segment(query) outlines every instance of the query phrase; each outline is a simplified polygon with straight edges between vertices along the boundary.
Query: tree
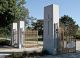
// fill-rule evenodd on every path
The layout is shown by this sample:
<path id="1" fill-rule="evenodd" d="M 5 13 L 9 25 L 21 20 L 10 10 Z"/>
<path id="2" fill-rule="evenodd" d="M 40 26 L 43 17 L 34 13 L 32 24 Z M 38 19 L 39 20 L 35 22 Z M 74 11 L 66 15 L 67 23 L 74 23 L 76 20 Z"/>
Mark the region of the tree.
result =
<path id="1" fill-rule="evenodd" d="M 35 24 L 33 21 L 32 25 L 36 31 L 37 30 L 44 28 L 43 27 L 43 20 L 37 20 L 37 22 Z"/>
<path id="2" fill-rule="evenodd" d="M 76 37 L 75 35 L 76 39 L 80 39 L 80 27 L 79 27 L 76 33 Z"/>
<path id="3" fill-rule="evenodd" d="M 37 20 L 37 22 L 35 24 L 34 22 L 32 23 L 33 29 L 38 30 L 39 35 L 43 35 L 43 25 L 44 21 L 42 20 Z"/>
<path id="4" fill-rule="evenodd" d="M 0 27 L 5 27 L 9 25 L 9 24 L 13 22 L 14 18 L 13 20 L 14 16 L 14 12 L 15 4 L 16 1 L 14 0 L 0 0 Z"/>
<path id="5" fill-rule="evenodd" d="M 6 32 L 3 32 L 8 34 L 12 32 L 9 31 L 11 30 L 11 26 L 14 21 L 18 21 L 23 19 L 23 20 L 27 19 L 25 18 L 28 17 L 29 12 L 27 11 L 29 10 L 24 7 L 25 1 L 26 0 L 0 0 L 0 29 L 3 29 L 5 31 L 6 29 Z M 1 31 L 0 30 L 0 32 L 1 32 Z"/>
<path id="6" fill-rule="evenodd" d="M 25 0 L 17 0 L 16 2 L 15 15 L 15 21 L 23 20 L 27 20 L 25 19 L 29 17 L 29 13 L 27 8 L 24 7 L 25 2 L 26 4 Z"/>
<path id="7" fill-rule="evenodd" d="M 60 23 L 62 23 L 64 26 L 65 31 L 65 35 L 70 36 L 75 36 L 78 29 L 78 25 L 76 25 L 74 19 L 73 19 L 67 15 L 64 15 L 64 16 L 60 18 Z M 60 25 L 61 25 L 62 24 L 60 24 Z"/>
<path id="8" fill-rule="evenodd" d="M 14 17 L 15 12 L 14 14 L 14 12 L 16 0 L 0 0 L 0 34 L 4 35 L 9 34 L 8 31 L 9 33 L 11 23 L 15 20 L 13 19 Z"/>

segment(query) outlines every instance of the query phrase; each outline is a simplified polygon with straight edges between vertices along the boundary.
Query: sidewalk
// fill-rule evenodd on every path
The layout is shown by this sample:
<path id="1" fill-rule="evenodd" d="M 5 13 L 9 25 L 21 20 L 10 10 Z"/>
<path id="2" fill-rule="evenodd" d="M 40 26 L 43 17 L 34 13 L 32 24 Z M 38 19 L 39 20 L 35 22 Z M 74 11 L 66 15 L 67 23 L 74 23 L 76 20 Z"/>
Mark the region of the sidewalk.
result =
<path id="1" fill-rule="evenodd" d="M 5 53 L 18 52 L 22 52 L 26 51 L 30 52 L 37 51 L 42 51 L 42 47 L 37 47 L 33 48 L 20 48 L 22 49 L 16 48 L 0 48 L 0 53 Z"/>

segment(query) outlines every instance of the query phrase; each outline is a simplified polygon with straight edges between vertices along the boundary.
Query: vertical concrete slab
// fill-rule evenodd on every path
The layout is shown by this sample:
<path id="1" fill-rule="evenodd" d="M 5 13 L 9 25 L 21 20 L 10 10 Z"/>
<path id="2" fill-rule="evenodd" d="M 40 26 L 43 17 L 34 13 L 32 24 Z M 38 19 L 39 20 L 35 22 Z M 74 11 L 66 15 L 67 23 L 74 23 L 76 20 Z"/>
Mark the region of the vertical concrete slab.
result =
<path id="1" fill-rule="evenodd" d="M 18 29 L 17 31 L 17 23 L 13 23 L 12 26 L 12 46 L 17 47 L 18 43 L 18 40 L 17 35 L 18 37 L 17 33 Z"/>
<path id="2" fill-rule="evenodd" d="M 18 26 L 18 35 L 19 43 L 18 41 L 19 45 L 19 48 L 22 48 L 23 46 L 24 41 L 25 37 L 25 33 L 24 35 L 25 29 L 24 30 L 25 26 L 25 22 L 23 21 L 19 21 Z"/>
<path id="3" fill-rule="evenodd" d="M 58 42 L 58 35 L 59 21 L 59 6 L 57 5 L 52 5 L 54 4 L 44 7 L 44 25 L 43 29 L 44 27 L 43 31 L 44 29 L 43 35 L 43 39 L 44 37 L 43 42 L 43 49 L 49 51 L 49 53 L 54 54 L 52 55 L 57 54 Z"/>

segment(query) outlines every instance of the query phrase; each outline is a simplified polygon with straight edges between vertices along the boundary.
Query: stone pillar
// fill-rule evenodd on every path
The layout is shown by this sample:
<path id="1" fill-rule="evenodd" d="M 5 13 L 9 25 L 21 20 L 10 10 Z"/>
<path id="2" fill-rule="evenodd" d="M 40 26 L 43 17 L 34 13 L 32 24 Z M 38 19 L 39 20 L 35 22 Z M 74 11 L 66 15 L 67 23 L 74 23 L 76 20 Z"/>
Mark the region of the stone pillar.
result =
<path id="1" fill-rule="evenodd" d="M 17 47 L 18 43 L 18 40 L 17 35 L 18 37 L 17 32 L 17 23 L 13 23 L 12 28 L 12 46 Z"/>
<path id="2" fill-rule="evenodd" d="M 44 30 L 43 34 L 44 32 L 43 36 L 44 40 L 43 38 L 43 49 L 48 51 L 50 53 L 54 55 L 57 54 L 58 44 L 58 35 L 59 21 L 59 6 L 57 5 L 52 5 L 54 4 L 44 7 L 44 28 L 43 26 Z"/>
<path id="3" fill-rule="evenodd" d="M 22 48 L 23 46 L 24 41 L 25 37 L 25 33 L 24 35 L 25 30 L 25 28 L 24 30 L 25 25 L 24 21 L 19 21 L 18 25 L 19 23 L 18 28 L 18 36 L 19 42 L 18 40 L 19 46 L 19 48 Z"/>

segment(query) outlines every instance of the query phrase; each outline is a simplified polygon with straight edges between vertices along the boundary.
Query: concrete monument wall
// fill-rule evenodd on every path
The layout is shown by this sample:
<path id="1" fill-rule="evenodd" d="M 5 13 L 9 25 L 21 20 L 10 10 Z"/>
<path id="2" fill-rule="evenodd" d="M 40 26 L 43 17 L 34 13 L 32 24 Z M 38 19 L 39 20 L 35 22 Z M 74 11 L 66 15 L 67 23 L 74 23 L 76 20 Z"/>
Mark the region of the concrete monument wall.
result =
<path id="1" fill-rule="evenodd" d="M 18 37 L 19 41 L 18 39 L 19 47 L 20 48 L 24 47 L 23 46 L 24 41 L 25 37 L 25 33 L 24 35 L 25 29 L 25 22 L 23 21 L 19 21 L 18 26 Z"/>
<path id="2" fill-rule="evenodd" d="M 18 32 L 17 27 L 17 23 L 13 23 L 12 26 L 12 46 L 16 47 L 18 44 L 18 37 L 17 30 Z"/>
<path id="3" fill-rule="evenodd" d="M 58 35 L 59 21 L 59 6 L 57 5 L 52 5 L 54 4 L 44 7 L 44 25 L 43 29 L 44 27 L 43 31 L 44 29 L 43 36 L 44 39 L 43 40 L 43 49 L 49 51 L 49 53 L 53 54 L 57 54 L 58 42 Z"/>

